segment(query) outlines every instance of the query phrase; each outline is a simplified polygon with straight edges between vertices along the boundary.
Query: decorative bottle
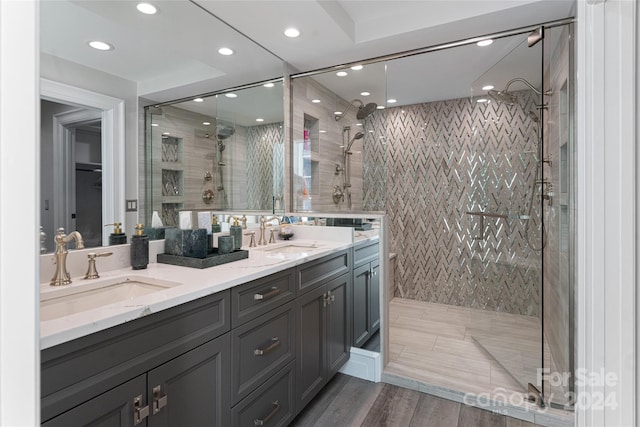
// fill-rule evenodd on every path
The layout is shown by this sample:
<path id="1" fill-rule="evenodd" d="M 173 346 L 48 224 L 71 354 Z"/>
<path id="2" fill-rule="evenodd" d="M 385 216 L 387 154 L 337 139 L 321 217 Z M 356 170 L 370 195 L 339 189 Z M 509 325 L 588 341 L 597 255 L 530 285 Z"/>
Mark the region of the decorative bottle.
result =
<path id="1" fill-rule="evenodd" d="M 146 269 L 149 261 L 149 238 L 144 232 L 144 224 L 136 224 L 135 233 L 132 237 L 130 250 L 131 258 L 131 265 L 133 270 Z"/>

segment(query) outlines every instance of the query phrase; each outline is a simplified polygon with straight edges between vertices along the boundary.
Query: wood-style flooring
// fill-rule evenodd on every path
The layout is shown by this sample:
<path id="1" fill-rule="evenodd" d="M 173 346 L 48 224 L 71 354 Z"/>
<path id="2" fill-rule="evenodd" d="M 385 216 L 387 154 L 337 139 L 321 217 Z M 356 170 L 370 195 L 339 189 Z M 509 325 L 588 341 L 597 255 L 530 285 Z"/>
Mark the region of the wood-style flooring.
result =
<path id="1" fill-rule="evenodd" d="M 290 425 L 298 427 L 360 426 L 365 427 L 387 426 L 392 427 L 416 427 L 420 426 L 449 427 L 539 427 L 534 424 L 416 391 L 384 383 L 375 383 L 338 373 L 319 394 L 298 416 Z"/>

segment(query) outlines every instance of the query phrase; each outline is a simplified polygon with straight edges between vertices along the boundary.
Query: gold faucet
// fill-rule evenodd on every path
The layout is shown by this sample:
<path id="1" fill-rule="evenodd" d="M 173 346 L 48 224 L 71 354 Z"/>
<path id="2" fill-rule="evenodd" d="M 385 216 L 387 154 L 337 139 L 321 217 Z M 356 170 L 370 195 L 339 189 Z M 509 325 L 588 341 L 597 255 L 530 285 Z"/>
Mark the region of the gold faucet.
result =
<path id="1" fill-rule="evenodd" d="M 269 217 L 267 218 L 266 219 L 264 215 L 260 217 L 260 236 L 258 241 L 258 245 L 266 245 L 267 243 L 264 235 L 265 227 L 265 222 L 270 222 L 274 220 L 276 220 L 281 226 L 281 221 L 278 217 L 274 216 Z"/>
<path id="2" fill-rule="evenodd" d="M 57 286 L 71 284 L 71 279 L 66 267 L 66 259 L 68 252 L 66 248 L 66 244 L 75 239 L 77 249 L 83 249 L 84 247 L 83 239 L 81 235 L 78 231 L 74 231 L 65 236 L 64 228 L 58 228 L 57 233 L 54 238 L 56 245 L 55 258 L 56 256 L 56 271 L 50 283 L 51 286 Z"/>

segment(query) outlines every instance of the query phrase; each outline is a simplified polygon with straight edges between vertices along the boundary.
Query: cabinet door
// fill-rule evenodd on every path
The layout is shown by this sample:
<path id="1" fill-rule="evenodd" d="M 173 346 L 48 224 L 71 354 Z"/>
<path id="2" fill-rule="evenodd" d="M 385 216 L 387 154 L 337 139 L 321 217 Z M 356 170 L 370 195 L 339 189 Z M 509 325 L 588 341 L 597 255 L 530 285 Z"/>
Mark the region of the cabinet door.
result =
<path id="1" fill-rule="evenodd" d="M 326 313 L 324 299 L 325 287 L 321 286 L 299 297 L 296 302 L 296 317 L 298 325 L 296 331 L 296 367 L 297 401 L 296 410 L 298 411 L 306 405 L 319 392 L 326 382 L 325 360 L 326 356 Z"/>
<path id="2" fill-rule="evenodd" d="M 379 262 L 371 262 L 371 269 L 372 273 L 369 279 L 370 291 L 369 290 L 370 298 L 369 311 L 370 315 L 369 324 L 369 330 L 372 335 L 379 329 L 380 323 L 380 287 Z"/>
<path id="3" fill-rule="evenodd" d="M 140 396 L 142 400 L 142 408 L 150 404 L 146 397 L 146 375 L 141 375 L 72 409 L 42 424 L 45 427 L 93 426 L 100 427 L 127 427 L 134 426 L 134 398 Z M 147 425 L 147 419 L 143 418 L 137 427 L 143 427 Z"/>
<path id="4" fill-rule="evenodd" d="M 351 274 L 346 274 L 331 281 L 325 285 L 327 295 L 328 303 L 326 307 L 327 313 L 327 379 L 331 379 L 347 361 L 350 355 L 351 343 L 350 303 L 350 294 Z"/>
<path id="5" fill-rule="evenodd" d="M 148 399 L 150 407 L 149 427 L 190 426 L 216 426 L 227 427 L 230 423 L 230 338 L 228 333 L 192 350 L 148 372 Z"/>
<path id="6" fill-rule="evenodd" d="M 369 313 L 370 307 L 370 299 L 369 295 L 370 289 L 369 283 L 370 269 L 369 263 L 355 269 L 353 276 L 353 311 L 353 347 L 361 347 L 365 343 L 370 336 L 370 317 Z"/>

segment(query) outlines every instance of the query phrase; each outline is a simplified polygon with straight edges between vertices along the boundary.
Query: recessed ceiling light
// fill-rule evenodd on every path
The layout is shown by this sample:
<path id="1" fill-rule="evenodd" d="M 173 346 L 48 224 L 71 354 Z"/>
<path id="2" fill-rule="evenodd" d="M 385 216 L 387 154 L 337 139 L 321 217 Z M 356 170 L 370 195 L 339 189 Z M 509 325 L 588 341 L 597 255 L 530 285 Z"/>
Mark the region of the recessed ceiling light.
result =
<path id="1" fill-rule="evenodd" d="M 204 101 L 204 99 L 202 98 L 196 98 L 192 101 L 200 103 Z"/>
<path id="2" fill-rule="evenodd" d="M 268 83 L 267 83 L 263 85 L 263 86 L 267 88 L 271 88 L 274 87 L 274 83 L 270 83 L 272 82 Z"/>
<path id="3" fill-rule="evenodd" d="M 235 52 L 231 49 L 227 47 L 220 47 L 222 48 L 218 49 L 218 53 L 225 56 L 233 55 Z"/>
<path id="4" fill-rule="evenodd" d="M 292 38 L 295 38 L 300 36 L 300 31 L 295 28 L 291 27 L 292 28 L 287 28 L 284 32 L 285 36 Z"/>
<path id="5" fill-rule="evenodd" d="M 156 123 L 152 123 L 151 126 L 156 127 L 160 125 Z"/>
<path id="6" fill-rule="evenodd" d="M 394 103 L 398 102 L 397 101 L 396 99 L 390 98 L 392 99 L 388 99 L 387 102 L 391 104 Z"/>
<path id="7" fill-rule="evenodd" d="M 348 74 L 348 73 L 344 71 L 340 71 L 336 73 L 337 76 L 342 77 L 347 76 Z"/>
<path id="8" fill-rule="evenodd" d="M 486 39 L 488 40 L 484 40 L 477 42 L 477 46 L 478 46 L 482 47 L 491 45 L 493 42 L 493 40 L 491 39 Z"/>
<path id="9" fill-rule="evenodd" d="M 334 115 L 342 115 L 342 112 L 341 111 L 338 111 L 334 112 Z"/>
<path id="10" fill-rule="evenodd" d="M 321 103 L 321 100 L 319 99 L 314 99 L 310 102 L 315 103 Z"/>
<path id="11" fill-rule="evenodd" d="M 257 117 L 256 122 L 264 122 L 264 119 L 262 118 L 258 118 Z"/>
<path id="12" fill-rule="evenodd" d="M 224 95 L 228 98 L 237 98 L 238 95 L 234 93 L 228 93 Z"/>
<path id="13" fill-rule="evenodd" d="M 212 123 L 208 122 L 203 122 L 202 124 L 206 126 L 208 126 Z"/>
<path id="14" fill-rule="evenodd" d="M 486 91 L 494 89 L 494 86 L 492 85 L 487 85 L 482 87 L 482 90 Z"/>
<path id="15" fill-rule="evenodd" d="M 488 99 L 484 98 L 480 98 L 479 100 L 478 98 L 476 102 L 479 103 L 484 103 L 488 101 Z"/>
<path id="16" fill-rule="evenodd" d="M 369 92 L 363 91 L 365 92 L 361 92 L 360 95 L 363 96 L 369 96 L 370 94 L 370 92 Z"/>
<path id="17" fill-rule="evenodd" d="M 108 43 L 100 41 L 90 41 L 89 44 L 92 48 L 103 51 L 113 50 L 114 48 L 113 46 Z"/>
<path id="18" fill-rule="evenodd" d="M 157 8 L 153 5 L 149 3 L 138 3 L 136 7 L 138 11 L 145 14 L 152 15 L 157 13 Z"/>
<path id="19" fill-rule="evenodd" d="M 363 69 L 363 66 L 361 65 L 354 65 L 356 66 L 352 66 L 351 69 L 355 71 L 358 71 Z"/>
<path id="20" fill-rule="evenodd" d="M 378 108 L 377 109 L 381 110 L 386 108 L 384 107 L 386 106 L 380 105 L 376 107 Z"/>

